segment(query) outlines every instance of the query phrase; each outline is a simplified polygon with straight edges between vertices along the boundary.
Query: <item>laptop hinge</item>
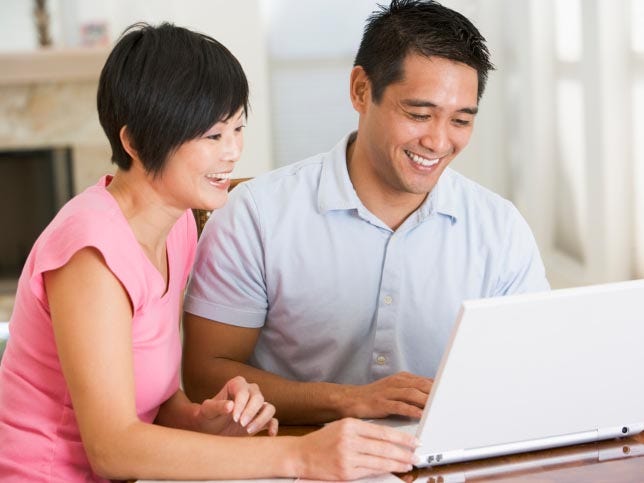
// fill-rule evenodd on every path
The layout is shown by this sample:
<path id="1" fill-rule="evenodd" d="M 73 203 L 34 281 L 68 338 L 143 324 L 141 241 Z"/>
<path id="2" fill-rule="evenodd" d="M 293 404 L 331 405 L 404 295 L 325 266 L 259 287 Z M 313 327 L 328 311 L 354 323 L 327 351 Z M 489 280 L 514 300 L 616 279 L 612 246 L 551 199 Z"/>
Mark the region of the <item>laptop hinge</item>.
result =
<path id="1" fill-rule="evenodd" d="M 602 439 L 624 435 L 621 426 L 612 430 L 602 431 L 602 437 L 600 437 L 597 430 L 575 433 L 532 440 L 500 444 L 486 447 L 452 450 L 440 453 L 426 453 L 421 446 L 416 452 L 422 461 L 418 466 L 430 466 L 453 463 L 467 460 L 484 458 L 523 452 L 595 441 Z"/>

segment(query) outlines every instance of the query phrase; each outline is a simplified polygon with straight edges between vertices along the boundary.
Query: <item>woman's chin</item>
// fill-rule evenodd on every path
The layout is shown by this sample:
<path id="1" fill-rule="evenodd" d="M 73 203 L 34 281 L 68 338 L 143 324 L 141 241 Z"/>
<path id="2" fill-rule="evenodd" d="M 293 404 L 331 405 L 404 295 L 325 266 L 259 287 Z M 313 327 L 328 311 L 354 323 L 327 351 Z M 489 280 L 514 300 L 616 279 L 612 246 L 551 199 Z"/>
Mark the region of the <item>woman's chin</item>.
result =
<path id="1" fill-rule="evenodd" d="M 227 193 L 225 192 L 220 196 L 215 199 L 208 200 L 204 202 L 202 202 L 198 209 L 209 211 L 213 211 L 218 209 L 224 206 L 227 201 L 228 197 Z"/>

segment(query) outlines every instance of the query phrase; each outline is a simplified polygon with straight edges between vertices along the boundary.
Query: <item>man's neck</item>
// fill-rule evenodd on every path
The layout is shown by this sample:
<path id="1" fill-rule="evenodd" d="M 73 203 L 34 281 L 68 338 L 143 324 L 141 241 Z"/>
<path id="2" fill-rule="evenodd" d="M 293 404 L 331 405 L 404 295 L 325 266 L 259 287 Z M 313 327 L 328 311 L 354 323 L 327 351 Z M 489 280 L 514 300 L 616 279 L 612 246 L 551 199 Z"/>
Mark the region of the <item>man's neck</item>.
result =
<path id="1" fill-rule="evenodd" d="M 428 194 L 420 194 L 406 193 L 392 189 L 387 189 L 368 166 L 365 154 L 361 150 L 354 134 L 349 140 L 346 153 L 347 165 L 349 176 L 358 197 L 366 208 L 394 231 L 423 203 Z"/>

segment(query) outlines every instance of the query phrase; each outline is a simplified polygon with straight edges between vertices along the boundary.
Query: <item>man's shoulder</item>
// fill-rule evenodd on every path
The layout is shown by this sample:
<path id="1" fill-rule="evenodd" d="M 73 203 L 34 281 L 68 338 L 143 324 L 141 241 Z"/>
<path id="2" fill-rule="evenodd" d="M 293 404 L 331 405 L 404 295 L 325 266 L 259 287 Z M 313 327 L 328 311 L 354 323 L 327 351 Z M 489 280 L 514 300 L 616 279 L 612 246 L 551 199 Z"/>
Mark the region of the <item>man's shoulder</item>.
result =
<path id="1" fill-rule="evenodd" d="M 462 209 L 469 213 L 487 213 L 494 216 L 504 214 L 509 215 L 518 213 L 513 203 L 499 194 L 458 172 L 448 167 L 443 174 L 445 184 L 445 188 L 454 203 L 455 203 Z"/>
<path id="2" fill-rule="evenodd" d="M 239 186 L 240 190 L 240 197 L 244 197 L 243 191 L 245 191 L 245 196 L 249 196 L 257 202 L 266 203 L 274 203 L 291 202 L 294 197 L 310 196 L 317 193 L 322 167 L 326 159 L 326 153 L 321 153 L 305 159 L 270 171 L 257 176 Z"/>
<path id="3" fill-rule="evenodd" d="M 445 178 L 446 190 L 454 203 L 457 223 L 465 230 L 470 238 L 471 246 L 482 247 L 488 247 L 491 252 L 503 255 L 509 246 L 522 247 L 530 247 L 534 245 L 534 238 L 529 225 L 515 205 L 509 200 L 476 182 L 457 172 L 451 170 Z"/>
<path id="4" fill-rule="evenodd" d="M 308 158 L 261 174 L 239 185 L 230 192 L 228 202 L 220 209 L 213 213 L 217 219 L 226 217 L 239 220 L 246 212 L 254 217 L 258 217 L 269 223 L 273 220 L 307 216 L 317 210 L 317 202 L 321 172 L 327 156 L 323 153 Z"/>

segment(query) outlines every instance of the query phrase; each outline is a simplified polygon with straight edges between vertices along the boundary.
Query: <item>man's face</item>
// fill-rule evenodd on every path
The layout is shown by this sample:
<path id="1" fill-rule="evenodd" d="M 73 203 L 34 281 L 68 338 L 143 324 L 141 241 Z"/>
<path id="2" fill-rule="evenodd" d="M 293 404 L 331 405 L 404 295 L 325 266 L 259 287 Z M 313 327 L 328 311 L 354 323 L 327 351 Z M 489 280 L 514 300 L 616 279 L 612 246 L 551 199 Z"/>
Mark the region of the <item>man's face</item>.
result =
<path id="1" fill-rule="evenodd" d="M 359 136 L 363 137 L 366 163 L 371 172 L 369 177 L 377 186 L 372 186 L 384 194 L 393 195 L 408 194 L 425 195 L 433 189 L 443 171 L 469 141 L 477 108 L 478 77 L 475 69 L 464 64 L 438 57 L 426 57 L 416 54 L 409 54 L 403 64 L 404 76 L 401 81 L 391 84 L 385 89 L 379 103 L 375 104 L 371 98 L 370 85 L 366 83 L 368 91 L 363 104 L 354 105 L 360 113 Z"/>

